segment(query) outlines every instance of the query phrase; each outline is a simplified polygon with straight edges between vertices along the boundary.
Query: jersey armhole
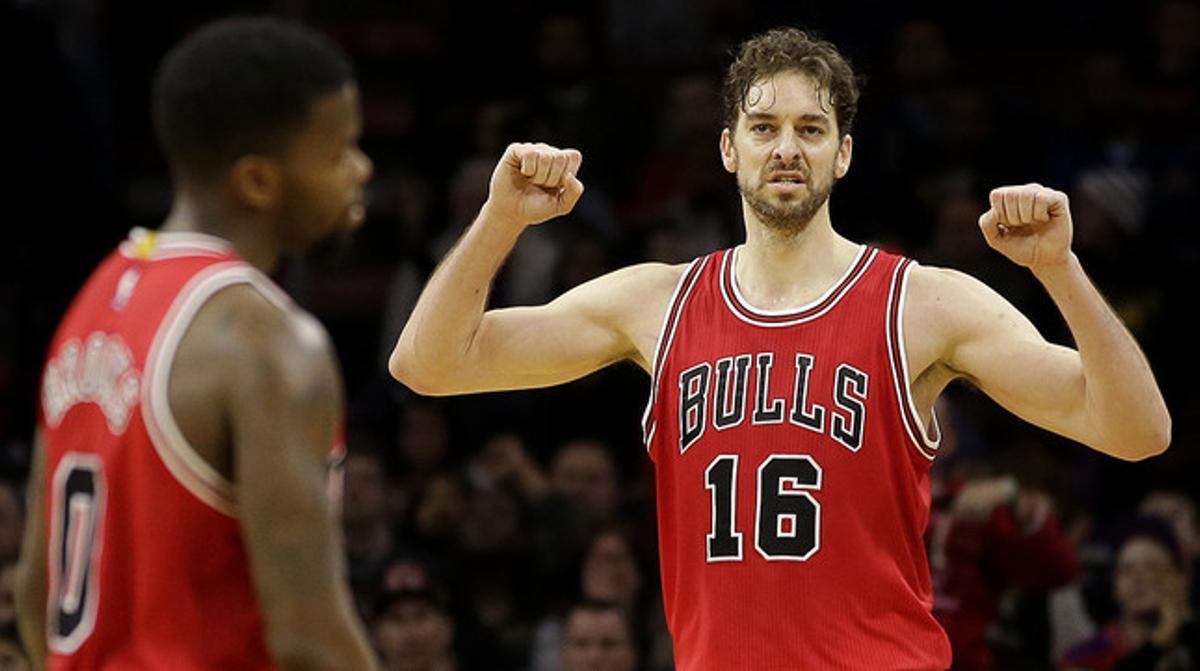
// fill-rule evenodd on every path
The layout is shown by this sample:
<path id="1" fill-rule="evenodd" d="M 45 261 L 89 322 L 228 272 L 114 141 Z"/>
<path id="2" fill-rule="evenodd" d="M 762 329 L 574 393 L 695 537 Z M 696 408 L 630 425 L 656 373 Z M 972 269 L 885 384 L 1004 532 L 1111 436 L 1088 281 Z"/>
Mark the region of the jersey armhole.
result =
<path id="1" fill-rule="evenodd" d="M 643 415 L 643 440 L 646 451 L 650 453 L 656 426 L 653 415 L 653 411 L 658 395 L 661 372 L 673 341 L 683 307 L 709 257 L 705 256 L 692 261 L 677 283 L 664 315 L 658 338 L 655 345 L 655 353 L 651 371 L 651 384 L 647 402 Z"/>
<path id="2" fill-rule="evenodd" d="M 196 274 L 176 296 L 156 333 L 147 357 L 145 379 L 142 395 L 143 420 L 157 456 L 177 482 L 203 503 L 227 516 L 237 517 L 237 502 L 234 484 L 222 475 L 200 456 L 187 440 L 174 417 L 169 401 L 170 375 L 178 348 L 189 327 L 203 306 L 219 291 L 238 284 L 249 284 L 268 300 L 284 310 L 291 304 L 285 293 L 257 270 L 241 261 L 232 261 L 212 265 Z"/>
<path id="3" fill-rule="evenodd" d="M 935 409 L 931 411 L 931 421 L 928 431 L 922 421 L 913 397 L 909 377 L 904 327 L 904 318 L 910 272 L 918 264 L 910 259 L 902 259 L 894 268 L 889 293 L 886 327 L 889 363 L 898 402 L 901 421 L 910 441 L 921 455 L 930 460 L 935 458 L 940 446 L 941 432 Z"/>

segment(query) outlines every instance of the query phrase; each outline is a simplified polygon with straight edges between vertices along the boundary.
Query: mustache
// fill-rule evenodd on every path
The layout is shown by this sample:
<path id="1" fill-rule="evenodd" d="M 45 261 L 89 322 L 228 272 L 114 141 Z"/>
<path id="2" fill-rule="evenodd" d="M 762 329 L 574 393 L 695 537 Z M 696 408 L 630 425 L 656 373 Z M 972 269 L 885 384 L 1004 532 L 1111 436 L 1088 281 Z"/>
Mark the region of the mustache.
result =
<path id="1" fill-rule="evenodd" d="M 807 167 L 803 163 L 793 162 L 795 163 L 773 162 L 765 166 L 764 173 L 781 172 L 797 172 L 801 173 L 806 181 L 810 178 L 810 173 Z"/>

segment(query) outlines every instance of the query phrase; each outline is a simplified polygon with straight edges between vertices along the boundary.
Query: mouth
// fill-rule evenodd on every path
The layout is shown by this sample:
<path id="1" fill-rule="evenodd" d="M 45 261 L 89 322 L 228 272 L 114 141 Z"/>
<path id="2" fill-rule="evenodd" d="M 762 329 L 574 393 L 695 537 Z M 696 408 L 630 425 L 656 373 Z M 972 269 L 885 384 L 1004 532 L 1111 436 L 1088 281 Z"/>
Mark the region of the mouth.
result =
<path id="1" fill-rule="evenodd" d="M 352 228 L 358 228 L 365 222 L 367 207 L 369 200 L 369 194 L 359 194 L 357 198 L 351 203 L 347 209 L 347 217 Z"/>
<path id="2" fill-rule="evenodd" d="M 803 173 L 792 171 L 780 171 L 768 174 L 768 183 L 775 184 L 805 184 L 806 180 Z"/>

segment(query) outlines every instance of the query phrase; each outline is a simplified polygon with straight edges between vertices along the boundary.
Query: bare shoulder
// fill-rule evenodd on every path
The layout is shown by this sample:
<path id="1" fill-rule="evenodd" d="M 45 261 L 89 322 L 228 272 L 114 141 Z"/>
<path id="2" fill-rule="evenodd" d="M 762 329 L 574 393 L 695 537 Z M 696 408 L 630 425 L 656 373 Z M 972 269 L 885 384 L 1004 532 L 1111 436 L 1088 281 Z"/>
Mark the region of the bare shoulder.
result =
<path id="1" fill-rule="evenodd" d="M 336 377 L 336 366 L 330 339 L 326 331 L 314 317 L 295 306 L 277 304 L 251 285 L 237 283 L 215 294 L 200 311 L 190 332 L 197 336 L 195 343 L 199 351 L 206 351 L 212 366 L 224 362 L 223 375 L 234 384 L 275 385 L 279 392 L 296 391 L 334 384 Z"/>
<path id="2" fill-rule="evenodd" d="M 597 278 L 593 282 L 603 285 L 607 291 L 614 292 L 624 298 L 635 296 L 646 298 L 664 293 L 669 296 L 690 264 L 668 264 L 657 262 L 646 262 L 624 267 Z M 590 282 L 580 286 L 587 286 Z"/>
<path id="3" fill-rule="evenodd" d="M 632 347 L 631 358 L 644 369 L 649 370 L 662 322 L 676 288 L 690 264 L 671 264 L 647 262 L 621 268 L 576 287 L 554 302 L 564 306 L 583 305 L 593 318 L 603 321 L 614 330 L 622 333 Z"/>
<path id="4" fill-rule="evenodd" d="M 941 363 L 961 372 L 962 346 L 1007 334 L 1033 339 L 1040 339 L 1040 335 L 1032 323 L 1005 298 L 981 280 L 958 270 L 932 266 L 916 266 L 910 274 L 903 320 L 908 341 L 910 365 Z"/>
<path id="5" fill-rule="evenodd" d="M 910 318 L 951 337 L 985 328 L 1000 326 L 1017 326 L 1024 328 L 1028 321 L 1002 296 L 984 282 L 964 272 L 949 268 L 917 265 L 910 274 L 907 296 L 908 307 L 906 320 Z"/>

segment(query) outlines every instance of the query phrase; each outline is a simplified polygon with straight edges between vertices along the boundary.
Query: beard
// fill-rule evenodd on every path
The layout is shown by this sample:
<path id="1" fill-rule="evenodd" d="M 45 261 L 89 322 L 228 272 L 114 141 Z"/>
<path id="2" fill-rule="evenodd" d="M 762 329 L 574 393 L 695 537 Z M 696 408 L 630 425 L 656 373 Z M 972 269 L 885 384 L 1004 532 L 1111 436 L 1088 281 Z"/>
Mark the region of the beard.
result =
<path id="1" fill-rule="evenodd" d="M 748 180 L 738 179 L 738 189 L 747 205 L 764 225 L 773 230 L 792 235 L 802 232 L 815 215 L 826 202 L 830 196 L 835 180 L 833 168 L 824 180 L 814 180 L 812 174 L 807 172 L 800 166 L 776 163 L 767 165 L 762 174 L 760 182 L 756 188 Z M 766 175 L 777 171 L 788 171 L 805 172 L 805 188 L 805 195 L 786 199 L 770 197 L 767 192 L 769 185 Z"/>

